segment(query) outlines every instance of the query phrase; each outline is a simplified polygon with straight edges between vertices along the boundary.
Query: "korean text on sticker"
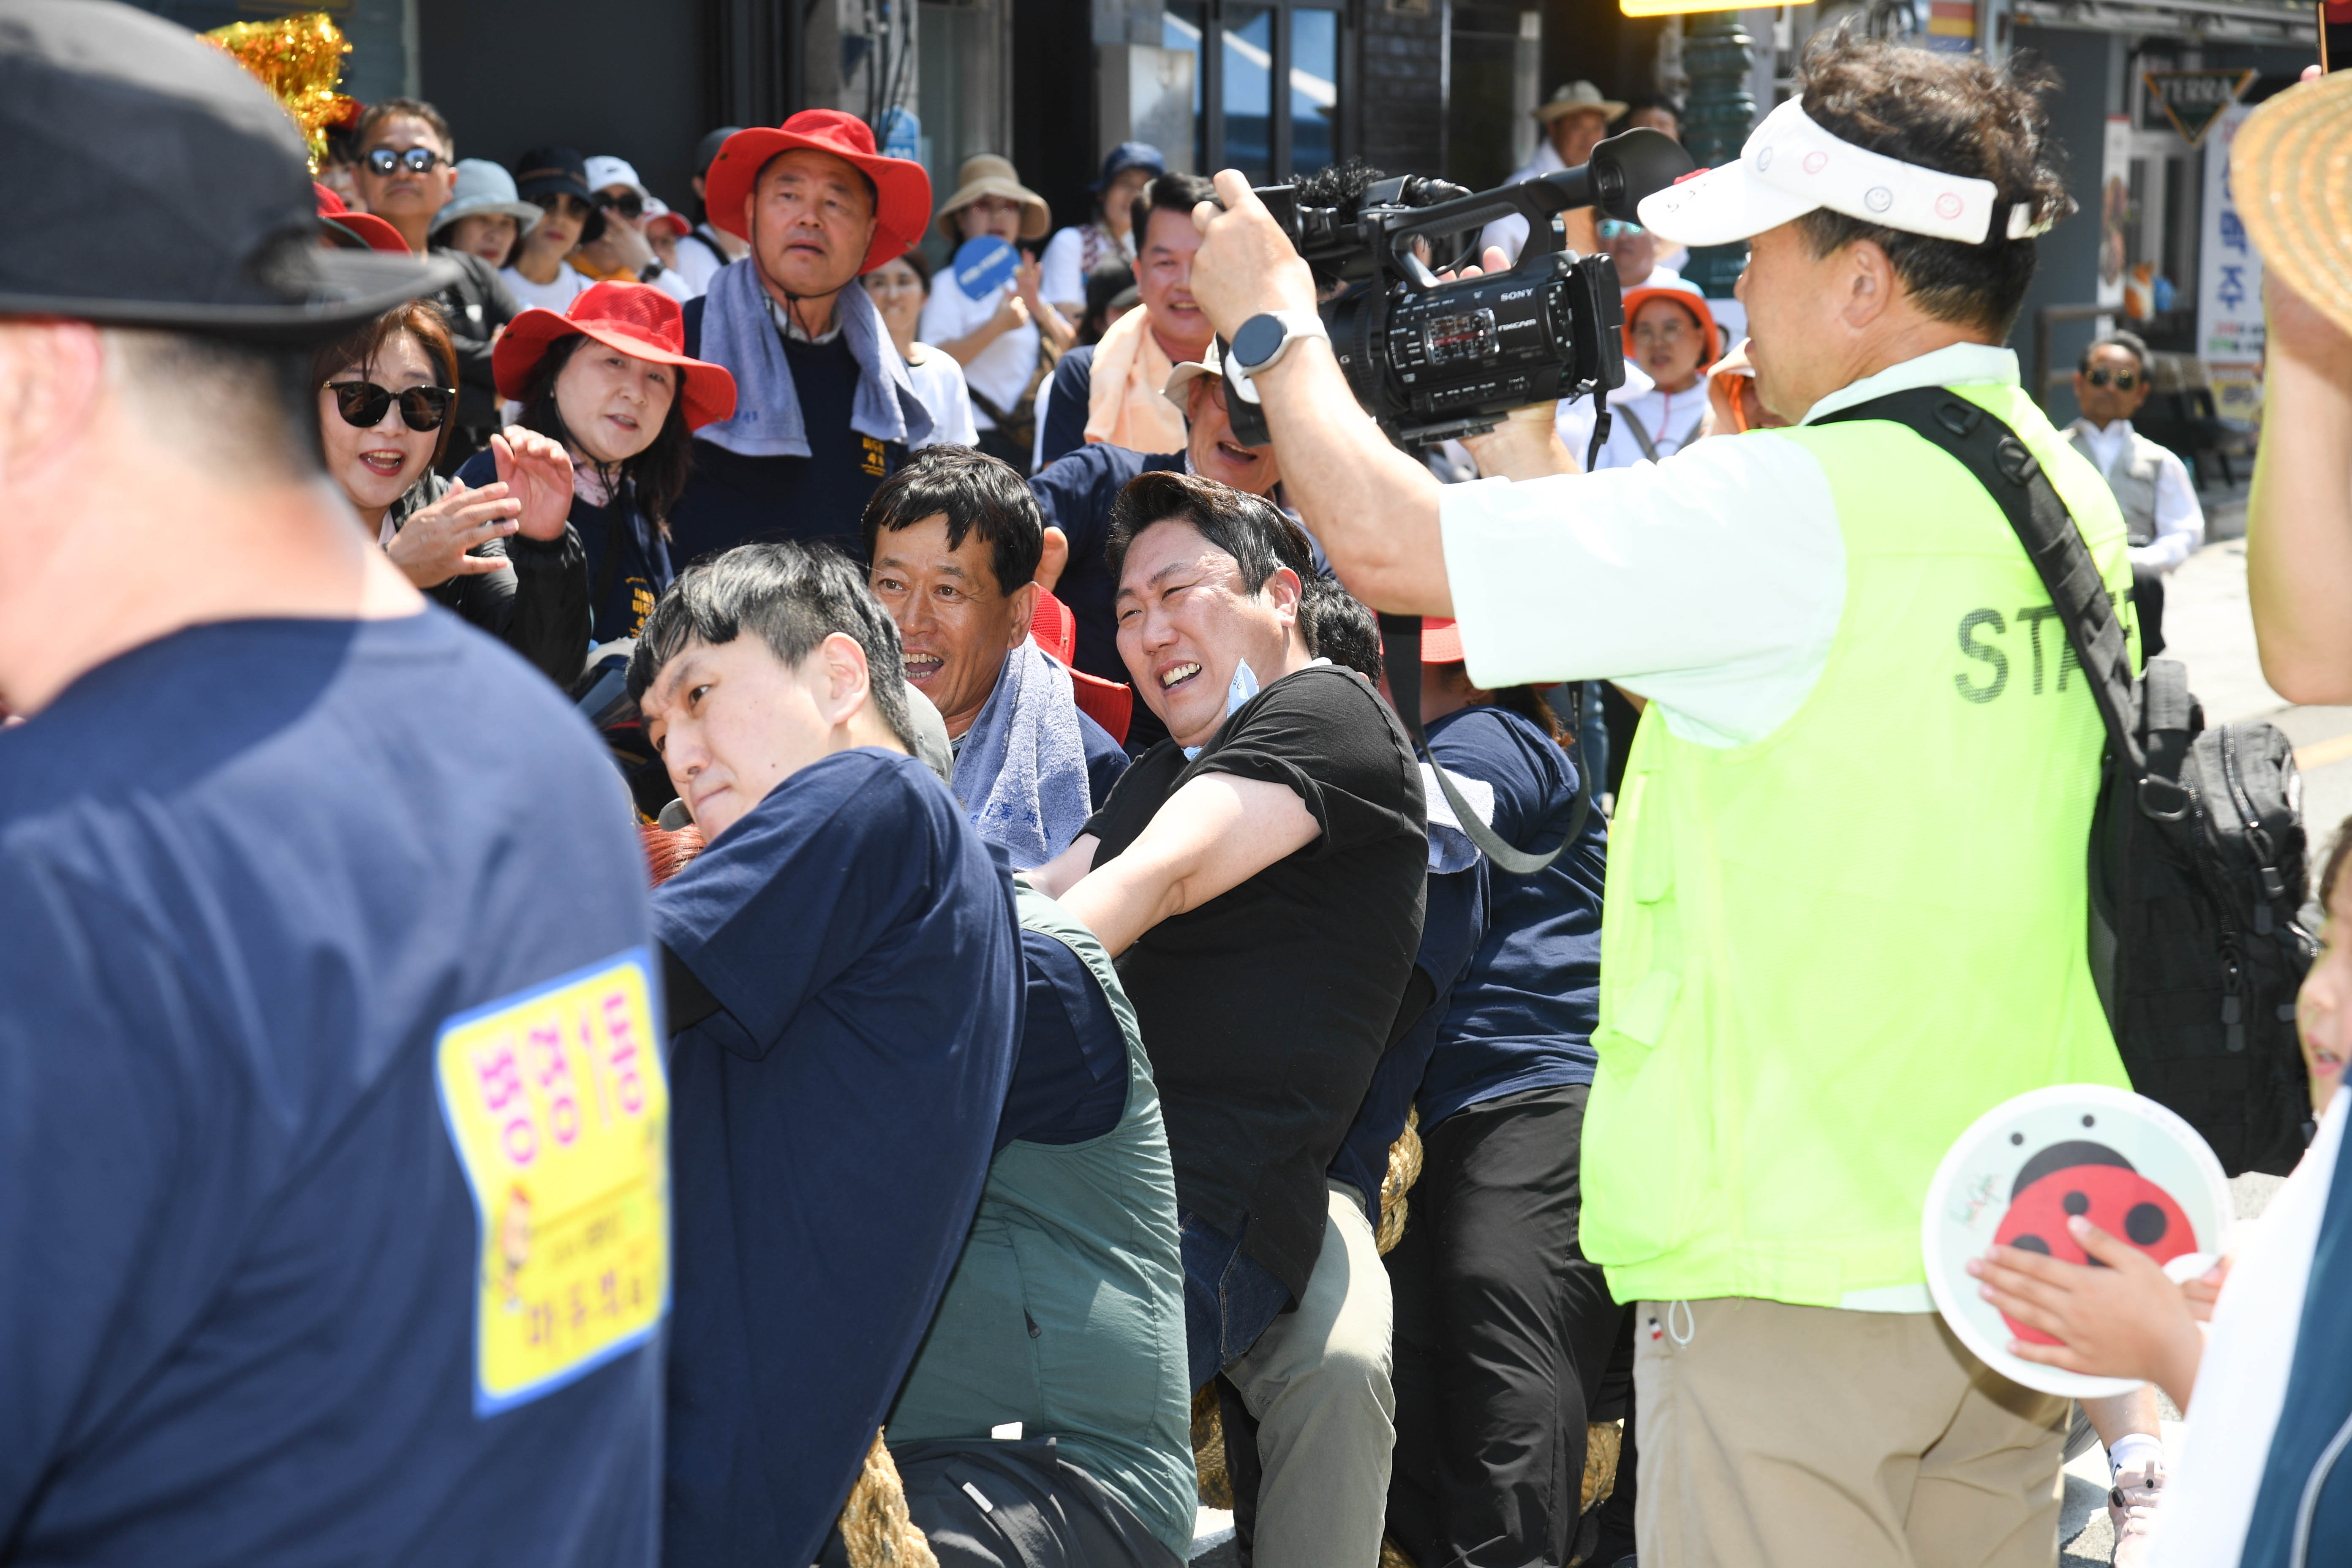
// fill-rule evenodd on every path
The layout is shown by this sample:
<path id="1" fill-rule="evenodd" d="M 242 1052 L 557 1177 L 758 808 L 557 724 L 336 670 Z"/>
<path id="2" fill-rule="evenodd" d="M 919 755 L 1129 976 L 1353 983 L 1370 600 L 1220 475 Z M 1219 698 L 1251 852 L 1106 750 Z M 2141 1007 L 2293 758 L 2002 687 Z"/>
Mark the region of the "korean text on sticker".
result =
<path id="1" fill-rule="evenodd" d="M 439 1094 L 450 1134 L 471 1186 L 480 1221 L 476 1341 L 476 1415 L 485 1416 L 541 1396 L 647 1341 L 667 1308 L 668 1293 L 667 1094 L 644 950 L 631 950 L 611 960 L 451 1019 L 442 1029 L 436 1047 Z"/>

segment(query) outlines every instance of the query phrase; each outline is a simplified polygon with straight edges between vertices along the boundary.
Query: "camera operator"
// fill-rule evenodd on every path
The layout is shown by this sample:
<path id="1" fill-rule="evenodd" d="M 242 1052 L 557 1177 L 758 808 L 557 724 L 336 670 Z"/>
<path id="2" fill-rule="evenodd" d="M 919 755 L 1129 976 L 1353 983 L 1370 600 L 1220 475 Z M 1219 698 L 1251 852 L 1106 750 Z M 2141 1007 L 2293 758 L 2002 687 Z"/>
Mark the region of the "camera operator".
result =
<path id="1" fill-rule="evenodd" d="M 1663 462 L 1578 476 L 1543 406 L 1481 441 L 1485 481 L 1443 488 L 1357 411 L 1314 310 L 1310 274 L 1238 174 L 1219 175 L 1224 213 L 1202 212 L 1196 293 L 1257 384 L 1289 489 L 1349 589 L 1387 612 L 1456 616 L 1470 678 L 1482 688 L 1605 676 L 1649 699 L 1612 835 L 1594 1084 L 1583 1142 L 1581 1246 L 1634 1311 L 1643 1433 L 1637 1526 L 1644 1567 L 1927 1558 L 1998 1564 L 2049 1562 L 2067 1402 L 2007 1383 L 1959 1348 L 1931 1310 L 1917 1237 L 1928 1178 L 1953 1139 L 1984 1110 L 2030 1088 L 2126 1081 L 2088 965 L 2086 841 L 2101 774 L 2102 725 L 2087 687 L 2033 677 L 2058 655 L 2042 582 L 1995 500 L 1891 413 L 1805 427 L 1895 391 L 1945 387 L 2009 426 L 2052 479 L 2116 595 L 2129 586 L 2125 526 L 2108 489 L 2025 395 L 2005 339 L 2035 266 L 2034 235 L 2070 210 L 2037 92 L 2054 84 L 1987 64 L 1832 34 L 1809 49 L 1799 93 L 1759 125 L 1738 160 L 1643 201 L 1643 224 L 1685 244 L 1753 243 L 1742 283 L 1761 402 L 1796 427 L 1698 443 Z"/>

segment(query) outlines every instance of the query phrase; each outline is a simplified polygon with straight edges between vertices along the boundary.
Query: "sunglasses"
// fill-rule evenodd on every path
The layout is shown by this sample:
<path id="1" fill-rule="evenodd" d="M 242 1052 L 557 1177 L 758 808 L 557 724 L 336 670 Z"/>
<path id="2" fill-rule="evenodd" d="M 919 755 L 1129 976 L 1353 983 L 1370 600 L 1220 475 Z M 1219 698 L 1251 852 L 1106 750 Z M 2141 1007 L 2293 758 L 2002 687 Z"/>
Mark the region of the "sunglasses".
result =
<path id="1" fill-rule="evenodd" d="M 1612 218 L 1603 218 L 1596 226 L 1599 237 L 1603 240 L 1627 238 L 1641 235 L 1644 231 L 1641 226 L 1632 222 Z"/>
<path id="2" fill-rule="evenodd" d="M 568 192 L 553 192 L 536 195 L 526 198 L 545 212 L 554 215 L 573 216 L 584 219 L 593 209 Z"/>
<path id="3" fill-rule="evenodd" d="M 368 430 L 379 426 L 395 401 L 399 404 L 403 422 L 412 430 L 425 432 L 439 429 L 446 418 L 457 394 L 454 389 L 419 385 L 396 394 L 370 381 L 328 382 L 324 386 L 334 395 L 341 416 L 349 426 Z"/>
<path id="4" fill-rule="evenodd" d="M 400 167 L 418 175 L 426 174 L 445 161 L 439 153 L 428 148 L 413 147 L 400 152 L 383 147 L 371 151 L 364 159 L 369 169 L 378 176 L 390 176 Z"/>
<path id="5" fill-rule="evenodd" d="M 2113 372 L 2104 367 L 2085 372 L 2085 379 L 2091 385 L 2104 388 L 2112 383 L 2118 391 L 2129 392 L 2138 385 L 2142 378 L 2139 374 L 2129 372 Z"/>
<path id="6" fill-rule="evenodd" d="M 616 211 L 626 219 L 635 221 L 643 216 L 645 205 L 644 198 L 634 192 L 625 192 L 617 195 L 606 193 L 597 195 L 596 206 L 606 210 Z"/>

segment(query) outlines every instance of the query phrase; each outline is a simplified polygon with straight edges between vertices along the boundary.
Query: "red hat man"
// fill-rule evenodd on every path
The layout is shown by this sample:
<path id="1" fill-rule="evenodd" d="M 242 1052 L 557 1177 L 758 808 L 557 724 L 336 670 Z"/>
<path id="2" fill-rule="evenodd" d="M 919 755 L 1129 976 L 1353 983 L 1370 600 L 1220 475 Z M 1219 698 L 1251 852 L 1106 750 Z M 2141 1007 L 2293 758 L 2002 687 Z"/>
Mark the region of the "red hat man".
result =
<path id="1" fill-rule="evenodd" d="M 828 159 L 862 176 L 869 199 L 866 216 L 868 241 L 852 278 L 893 260 L 920 240 L 930 216 L 930 183 L 920 163 L 879 154 L 866 122 L 838 110 L 810 110 L 793 115 L 779 128 L 755 127 L 739 132 L 725 142 L 706 176 L 706 205 L 714 225 L 761 247 L 754 202 L 771 163 L 790 153 L 803 154 L 795 166 L 818 171 Z"/>

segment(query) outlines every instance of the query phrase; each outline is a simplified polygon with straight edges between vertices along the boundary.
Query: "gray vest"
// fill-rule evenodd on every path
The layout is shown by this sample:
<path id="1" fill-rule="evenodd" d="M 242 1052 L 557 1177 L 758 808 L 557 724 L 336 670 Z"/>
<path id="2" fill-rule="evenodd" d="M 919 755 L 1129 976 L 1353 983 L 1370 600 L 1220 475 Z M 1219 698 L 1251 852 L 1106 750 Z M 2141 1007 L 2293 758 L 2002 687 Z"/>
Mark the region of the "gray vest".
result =
<path id="1" fill-rule="evenodd" d="M 2129 544 L 2137 546 L 2152 542 L 2157 536 L 2155 500 L 2160 461 L 2168 449 L 2133 431 L 2113 469 L 2105 476 L 2126 523 Z M 2098 465 L 2084 433 L 2076 431 L 2071 438 L 2073 446 L 2096 468 Z"/>
<path id="2" fill-rule="evenodd" d="M 1109 959 L 1089 931 L 1053 900 L 1024 887 L 1017 890 L 1023 925 L 1068 945 L 1099 983 L 1127 1044 L 1128 1102 L 1116 1128 L 1095 1140 L 1057 1147 L 1014 1141 L 994 1157 L 968 1241 L 886 1426 L 892 1444 L 931 1438 L 986 1438 L 994 1426 L 1020 1420 L 1026 1438 L 1057 1437 L 1061 1454 L 1096 1478 L 1181 1559 L 1190 1553 L 1198 1485 L 1192 1455 L 1181 1265 L 1173 1176 L 1155 1086 L 1135 1016 Z"/>

